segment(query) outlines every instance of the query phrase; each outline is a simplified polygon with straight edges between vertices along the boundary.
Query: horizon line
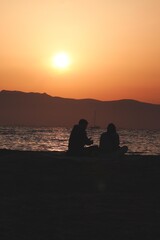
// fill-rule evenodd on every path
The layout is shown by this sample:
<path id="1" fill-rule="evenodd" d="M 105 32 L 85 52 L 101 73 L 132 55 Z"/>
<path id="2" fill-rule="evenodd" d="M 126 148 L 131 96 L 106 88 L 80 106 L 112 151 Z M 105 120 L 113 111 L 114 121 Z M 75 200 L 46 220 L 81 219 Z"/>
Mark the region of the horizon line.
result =
<path id="1" fill-rule="evenodd" d="M 136 102 L 149 104 L 156 105 L 160 105 L 160 103 L 147 102 L 135 99 L 126 98 L 111 100 L 103 100 L 92 98 L 74 98 L 66 97 L 56 96 L 56 95 L 54 96 L 49 94 L 45 92 L 34 92 L 32 91 L 28 92 L 20 90 L 10 90 L 2 89 L 1 91 L 0 89 L 0 93 L 3 92 L 16 92 L 20 93 L 33 94 L 39 94 L 44 95 L 42 94 L 49 96 L 49 97 L 58 98 L 66 99 L 75 100 L 90 100 L 102 102 L 108 102 L 123 101 L 134 101 Z"/>

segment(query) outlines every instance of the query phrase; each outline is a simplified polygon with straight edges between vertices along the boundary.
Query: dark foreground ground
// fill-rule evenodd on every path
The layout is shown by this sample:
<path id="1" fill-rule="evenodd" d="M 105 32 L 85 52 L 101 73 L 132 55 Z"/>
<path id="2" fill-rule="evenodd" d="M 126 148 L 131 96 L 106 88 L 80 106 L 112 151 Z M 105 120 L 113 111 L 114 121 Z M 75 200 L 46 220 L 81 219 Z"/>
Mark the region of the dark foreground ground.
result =
<path id="1" fill-rule="evenodd" d="M 0 150 L 0 239 L 5 240 L 51 240 L 77 240 L 81 239 L 85 240 L 130 239 L 143 239 L 160 240 L 160 156 L 126 156 L 122 159 L 115 160 L 107 159 L 75 159 L 67 157 L 62 157 L 51 152 L 23 152 Z"/>

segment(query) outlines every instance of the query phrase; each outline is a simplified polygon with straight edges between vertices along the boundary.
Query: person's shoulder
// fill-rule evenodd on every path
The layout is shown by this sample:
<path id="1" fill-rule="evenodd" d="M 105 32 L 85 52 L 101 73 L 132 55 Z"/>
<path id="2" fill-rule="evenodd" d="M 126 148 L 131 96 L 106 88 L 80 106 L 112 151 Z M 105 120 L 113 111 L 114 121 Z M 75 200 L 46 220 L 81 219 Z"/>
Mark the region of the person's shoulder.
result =
<path id="1" fill-rule="evenodd" d="M 75 132 L 77 129 L 78 125 L 74 125 L 72 129 L 72 132 Z"/>
<path id="2" fill-rule="evenodd" d="M 103 137 L 109 134 L 107 132 L 103 132 L 101 135 L 101 137 Z"/>
<path id="3" fill-rule="evenodd" d="M 73 129 L 75 129 L 79 127 L 76 123 L 73 127 Z"/>

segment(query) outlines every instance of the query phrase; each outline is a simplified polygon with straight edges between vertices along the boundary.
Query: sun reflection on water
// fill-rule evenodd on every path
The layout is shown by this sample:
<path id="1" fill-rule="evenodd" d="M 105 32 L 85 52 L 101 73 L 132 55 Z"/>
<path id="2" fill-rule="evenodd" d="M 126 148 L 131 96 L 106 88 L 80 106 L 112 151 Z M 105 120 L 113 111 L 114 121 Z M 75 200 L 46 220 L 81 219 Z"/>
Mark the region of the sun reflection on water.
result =
<path id="1" fill-rule="evenodd" d="M 68 141 L 71 129 L 58 127 L 56 128 L 43 128 L 45 127 L 40 128 L 18 127 L 0 127 L 0 148 L 3 149 L 23 150 L 38 151 L 66 151 L 68 146 Z M 127 145 L 129 149 L 128 154 L 132 154 L 155 155 L 160 155 L 160 131 L 142 130 L 128 130 L 119 130 L 120 139 L 121 145 Z M 99 145 L 99 140 L 100 134 L 106 129 L 88 129 L 88 136 L 94 140 L 94 144 Z"/>

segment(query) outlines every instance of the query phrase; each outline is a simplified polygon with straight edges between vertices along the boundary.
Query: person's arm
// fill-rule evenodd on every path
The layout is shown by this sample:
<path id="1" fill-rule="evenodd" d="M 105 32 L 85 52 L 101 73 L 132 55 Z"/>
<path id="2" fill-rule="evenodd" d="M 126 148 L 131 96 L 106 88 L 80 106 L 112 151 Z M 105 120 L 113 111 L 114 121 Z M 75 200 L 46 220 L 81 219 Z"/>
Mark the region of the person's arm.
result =
<path id="1" fill-rule="evenodd" d="M 93 140 L 92 139 L 87 137 L 87 133 L 85 131 L 84 139 L 85 145 L 89 145 L 93 144 Z"/>

